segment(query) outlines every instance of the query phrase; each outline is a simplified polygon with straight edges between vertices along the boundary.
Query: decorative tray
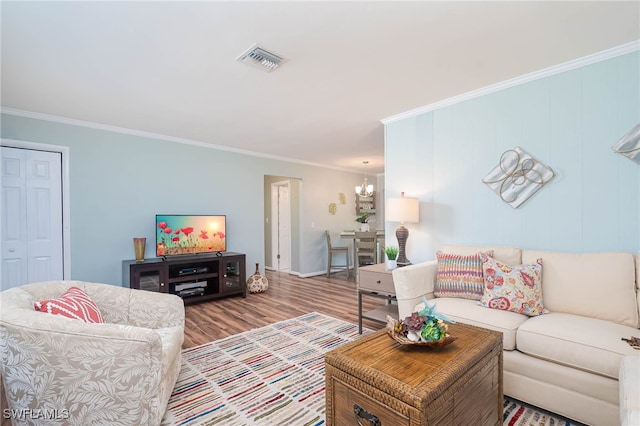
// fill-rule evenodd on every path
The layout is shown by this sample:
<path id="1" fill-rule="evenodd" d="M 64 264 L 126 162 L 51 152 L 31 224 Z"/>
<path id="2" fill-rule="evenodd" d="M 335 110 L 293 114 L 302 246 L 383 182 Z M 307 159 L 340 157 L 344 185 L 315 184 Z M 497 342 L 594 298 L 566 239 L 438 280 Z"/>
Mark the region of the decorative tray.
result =
<path id="1" fill-rule="evenodd" d="M 388 330 L 388 335 L 393 339 L 399 343 L 403 345 L 426 346 L 434 346 L 436 347 L 441 346 L 445 346 L 455 341 L 459 337 L 453 336 L 447 336 L 443 339 L 425 342 L 423 341 L 415 342 L 410 340 L 406 337 Z"/>
<path id="2" fill-rule="evenodd" d="M 387 322 L 387 334 L 394 340 L 402 345 L 422 346 L 435 347 L 445 346 L 455 341 L 458 337 L 447 334 L 438 340 L 423 341 L 425 340 L 416 341 L 412 340 L 407 337 L 406 332 L 398 332 L 397 330 L 401 328 L 401 323 L 388 315 L 386 316 Z"/>

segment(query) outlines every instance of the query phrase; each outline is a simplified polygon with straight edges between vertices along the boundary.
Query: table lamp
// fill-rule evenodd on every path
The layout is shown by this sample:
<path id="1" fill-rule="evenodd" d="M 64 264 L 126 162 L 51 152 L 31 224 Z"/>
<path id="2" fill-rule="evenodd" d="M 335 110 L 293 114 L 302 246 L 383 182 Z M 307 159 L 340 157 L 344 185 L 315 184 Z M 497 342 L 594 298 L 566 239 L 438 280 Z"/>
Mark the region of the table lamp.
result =
<path id="1" fill-rule="evenodd" d="M 407 259 L 405 252 L 406 243 L 408 238 L 409 232 L 404 223 L 419 223 L 419 200 L 416 198 L 406 198 L 403 191 L 400 198 L 391 198 L 386 201 L 385 214 L 386 220 L 392 222 L 400 222 L 400 226 L 396 231 L 396 237 L 398 241 L 399 251 L 397 262 L 397 266 L 405 266 L 412 263 Z"/>

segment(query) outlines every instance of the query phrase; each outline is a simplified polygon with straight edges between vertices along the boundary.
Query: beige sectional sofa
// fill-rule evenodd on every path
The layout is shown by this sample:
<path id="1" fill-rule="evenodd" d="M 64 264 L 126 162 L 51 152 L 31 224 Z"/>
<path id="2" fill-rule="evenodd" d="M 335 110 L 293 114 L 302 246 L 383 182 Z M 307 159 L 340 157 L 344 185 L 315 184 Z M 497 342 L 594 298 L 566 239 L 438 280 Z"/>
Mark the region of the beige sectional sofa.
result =
<path id="1" fill-rule="evenodd" d="M 637 409 L 637 404 L 621 404 L 621 394 L 618 380 L 624 356 L 637 356 L 638 352 L 622 339 L 640 335 L 639 311 L 640 295 L 638 280 L 640 276 L 640 261 L 630 253 L 590 253 L 578 254 L 528 250 L 512 247 L 458 246 L 451 245 L 443 247 L 442 252 L 466 255 L 493 250 L 495 259 L 508 265 L 527 264 L 542 258 L 542 301 L 548 313 L 531 317 L 518 313 L 479 306 L 478 301 L 453 297 L 434 298 L 434 294 L 438 265 L 437 260 L 395 269 L 393 273 L 400 319 L 414 311 L 424 295 L 437 305 L 437 310 L 457 321 L 501 331 L 504 339 L 504 394 L 583 423 L 608 426 L 618 424 L 625 418 L 638 418 L 638 413 L 627 412 Z M 638 379 L 627 379 L 626 387 L 637 396 Z"/>
<path id="2" fill-rule="evenodd" d="M 0 294 L 0 370 L 6 397 L 14 424 L 96 425 L 100 424 L 159 425 L 181 368 L 181 348 L 184 338 L 184 323 L 185 313 L 182 299 L 173 295 L 126 288 L 105 284 L 74 281 L 51 281 L 32 284 L 6 290 Z M 72 286 L 80 288 L 98 307 L 106 323 L 98 324 L 35 311 L 34 302 L 58 297 Z"/>

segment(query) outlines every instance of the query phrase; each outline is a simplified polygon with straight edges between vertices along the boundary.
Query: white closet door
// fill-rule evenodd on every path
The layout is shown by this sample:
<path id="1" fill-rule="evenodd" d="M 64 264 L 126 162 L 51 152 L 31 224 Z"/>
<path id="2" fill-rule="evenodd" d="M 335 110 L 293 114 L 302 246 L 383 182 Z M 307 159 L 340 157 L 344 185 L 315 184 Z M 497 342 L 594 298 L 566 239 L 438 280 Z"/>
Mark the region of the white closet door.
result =
<path id="1" fill-rule="evenodd" d="M 14 148 L 1 147 L 2 159 L 2 203 L 1 207 L 2 221 L 1 235 L 2 247 L 2 290 L 33 282 L 63 279 L 62 201 L 62 185 L 61 153 Z"/>

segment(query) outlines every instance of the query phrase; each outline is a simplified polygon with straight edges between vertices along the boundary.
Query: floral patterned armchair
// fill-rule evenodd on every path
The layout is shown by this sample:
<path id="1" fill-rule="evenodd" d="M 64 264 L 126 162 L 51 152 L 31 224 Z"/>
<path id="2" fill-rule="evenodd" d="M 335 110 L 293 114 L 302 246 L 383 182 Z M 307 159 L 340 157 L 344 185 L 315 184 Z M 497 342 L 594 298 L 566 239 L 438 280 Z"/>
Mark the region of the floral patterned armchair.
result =
<path id="1" fill-rule="evenodd" d="M 177 296 L 131 289 L 105 284 L 71 281 L 52 281 L 32 284 L 0 292 L 0 370 L 6 397 L 14 424 L 41 424 L 47 419 L 56 424 L 94 425 L 103 424 L 158 425 L 161 420 L 181 367 L 181 347 L 184 337 L 184 304 Z M 106 321 L 101 325 L 35 311 L 33 306 L 36 301 L 58 297 L 72 286 L 80 288 L 96 303 Z"/>

